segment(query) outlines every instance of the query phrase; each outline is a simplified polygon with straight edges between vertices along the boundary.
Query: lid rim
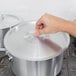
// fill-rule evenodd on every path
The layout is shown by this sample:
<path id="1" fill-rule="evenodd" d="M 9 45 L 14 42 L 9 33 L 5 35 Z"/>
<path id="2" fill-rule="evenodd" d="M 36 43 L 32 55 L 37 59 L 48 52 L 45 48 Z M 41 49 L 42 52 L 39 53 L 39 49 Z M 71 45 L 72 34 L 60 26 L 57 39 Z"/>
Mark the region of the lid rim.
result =
<path id="1" fill-rule="evenodd" d="M 64 33 L 64 35 L 65 35 L 67 40 L 67 44 L 66 44 L 65 48 L 62 48 L 63 51 L 56 55 L 52 57 L 53 56 L 49 56 L 42 58 L 44 57 L 40 58 L 33 58 L 29 57 L 23 58 L 25 56 L 21 57 L 15 55 L 17 54 L 15 54 L 10 51 L 8 50 L 10 50 L 8 46 L 7 45 L 7 41 L 8 35 L 11 33 L 9 32 L 13 30 L 15 29 L 15 27 L 11 29 L 9 29 L 11 30 L 7 32 L 6 36 L 5 34 L 4 43 L 5 47 L 9 53 L 18 58 L 27 60 L 34 61 L 39 61 L 51 59 L 54 57 L 58 56 L 59 55 L 65 51 L 65 49 L 67 49 L 69 45 L 70 41 L 70 37 L 68 33 Z M 18 25 L 18 27 L 19 27 L 19 26 Z"/>
<path id="2" fill-rule="evenodd" d="M 11 28 L 20 23 L 23 21 L 21 17 L 11 14 L 0 14 L 4 16 L 4 17 L 8 16 L 6 17 L 12 17 L 16 19 L 17 20 L 19 21 L 15 24 L 11 26 Z M 6 26 L 8 27 L 1 27 L 0 30 L 10 28 L 10 26 Z"/>

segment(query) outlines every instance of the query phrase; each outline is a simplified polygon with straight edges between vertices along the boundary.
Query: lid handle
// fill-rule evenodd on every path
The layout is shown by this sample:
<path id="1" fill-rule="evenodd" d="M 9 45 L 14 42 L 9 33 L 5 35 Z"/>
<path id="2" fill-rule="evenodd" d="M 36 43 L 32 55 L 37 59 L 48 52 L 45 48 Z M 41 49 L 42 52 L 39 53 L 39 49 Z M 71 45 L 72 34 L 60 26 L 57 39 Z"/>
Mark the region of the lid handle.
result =
<path id="1" fill-rule="evenodd" d="M 29 41 L 31 41 L 35 39 L 37 37 L 34 36 L 34 32 L 33 31 L 25 33 L 24 38 L 25 39 Z"/>

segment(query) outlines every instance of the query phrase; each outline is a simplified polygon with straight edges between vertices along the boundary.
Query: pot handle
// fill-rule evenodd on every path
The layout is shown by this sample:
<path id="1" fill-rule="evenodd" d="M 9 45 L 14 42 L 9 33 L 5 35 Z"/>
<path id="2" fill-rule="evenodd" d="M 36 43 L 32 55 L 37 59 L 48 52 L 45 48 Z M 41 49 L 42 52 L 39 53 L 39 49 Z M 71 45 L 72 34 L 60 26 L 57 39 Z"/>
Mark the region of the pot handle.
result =
<path id="1" fill-rule="evenodd" d="M 9 53 L 7 54 L 9 58 L 8 57 L 9 61 L 13 61 L 13 56 Z"/>
<path id="2" fill-rule="evenodd" d="M 9 59 L 8 57 L 9 61 L 13 61 L 13 57 L 6 49 L 6 55 L 8 55 Z"/>

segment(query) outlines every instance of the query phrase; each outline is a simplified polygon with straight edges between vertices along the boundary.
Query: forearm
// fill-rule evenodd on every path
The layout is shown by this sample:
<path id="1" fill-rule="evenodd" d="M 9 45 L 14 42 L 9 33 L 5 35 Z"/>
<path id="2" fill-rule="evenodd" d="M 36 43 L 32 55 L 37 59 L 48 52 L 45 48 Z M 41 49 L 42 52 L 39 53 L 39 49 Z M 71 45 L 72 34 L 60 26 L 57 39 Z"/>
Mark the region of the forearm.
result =
<path id="1" fill-rule="evenodd" d="M 76 37 L 76 23 L 71 22 L 67 21 L 63 24 L 65 25 L 61 28 L 65 31 L 63 32 L 66 32 L 70 34 L 75 37 Z"/>

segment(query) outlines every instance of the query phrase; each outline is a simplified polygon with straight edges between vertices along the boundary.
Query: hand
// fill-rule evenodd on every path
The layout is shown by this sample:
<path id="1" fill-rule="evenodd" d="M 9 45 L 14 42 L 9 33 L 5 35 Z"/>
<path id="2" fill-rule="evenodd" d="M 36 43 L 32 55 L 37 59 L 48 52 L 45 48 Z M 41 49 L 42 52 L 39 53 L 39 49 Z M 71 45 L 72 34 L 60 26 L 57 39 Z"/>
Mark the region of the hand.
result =
<path id="1" fill-rule="evenodd" d="M 36 26 L 35 36 L 38 36 L 42 34 L 47 34 L 54 33 L 62 31 L 64 31 L 63 28 L 64 26 L 62 25 L 64 25 L 66 21 L 58 17 L 53 16 L 49 14 L 45 14 L 37 21 Z"/>

